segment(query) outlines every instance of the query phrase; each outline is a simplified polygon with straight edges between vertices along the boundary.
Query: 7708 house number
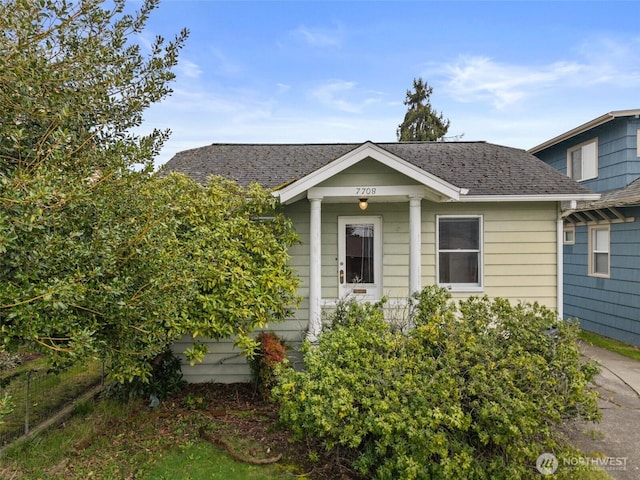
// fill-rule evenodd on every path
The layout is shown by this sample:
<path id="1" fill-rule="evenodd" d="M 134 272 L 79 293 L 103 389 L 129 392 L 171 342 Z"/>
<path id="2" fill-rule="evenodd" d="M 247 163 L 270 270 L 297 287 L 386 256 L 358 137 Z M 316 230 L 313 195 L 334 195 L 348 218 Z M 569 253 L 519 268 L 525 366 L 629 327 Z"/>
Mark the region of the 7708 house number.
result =
<path id="1" fill-rule="evenodd" d="M 376 187 L 356 187 L 355 190 L 356 190 L 356 194 L 357 196 L 370 195 L 375 195 L 376 193 Z"/>

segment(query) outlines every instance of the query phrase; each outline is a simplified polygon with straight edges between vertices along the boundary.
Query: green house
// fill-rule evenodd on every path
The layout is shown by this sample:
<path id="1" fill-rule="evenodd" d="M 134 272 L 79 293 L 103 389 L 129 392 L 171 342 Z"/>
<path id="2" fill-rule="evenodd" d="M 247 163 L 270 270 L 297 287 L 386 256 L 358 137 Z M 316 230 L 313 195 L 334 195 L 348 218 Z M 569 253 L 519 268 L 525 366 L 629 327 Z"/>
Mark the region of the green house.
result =
<path id="1" fill-rule="evenodd" d="M 523 150 L 482 142 L 420 142 L 376 143 L 368 141 L 360 144 L 216 144 L 180 152 L 165 165 L 165 170 L 182 172 L 203 183 L 210 175 L 220 175 L 244 185 L 255 181 L 272 190 L 303 241 L 290 249 L 290 261 L 301 280 L 299 293 L 303 300 L 295 315 L 283 323 L 269 326 L 297 346 L 305 339 L 316 340 L 321 333 L 325 311 L 332 309 L 340 298 L 349 297 L 371 302 L 387 296 L 389 309 L 403 310 L 411 294 L 433 283 L 449 288 L 455 299 L 477 294 L 539 303 L 562 311 L 563 221 L 561 207 L 564 202 L 597 200 L 599 196 Z M 212 342 L 204 363 L 182 368 L 187 381 L 233 382 L 249 380 L 247 363 L 230 342 Z M 176 344 L 175 351 L 180 354 L 191 340 Z"/>

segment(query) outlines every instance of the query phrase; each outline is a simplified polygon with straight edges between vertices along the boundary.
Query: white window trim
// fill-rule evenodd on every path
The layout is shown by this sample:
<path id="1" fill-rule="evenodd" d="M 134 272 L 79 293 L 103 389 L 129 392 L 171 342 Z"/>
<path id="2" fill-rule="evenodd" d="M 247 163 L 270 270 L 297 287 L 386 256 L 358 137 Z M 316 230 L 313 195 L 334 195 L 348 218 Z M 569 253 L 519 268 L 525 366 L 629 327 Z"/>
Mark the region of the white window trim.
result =
<path id="1" fill-rule="evenodd" d="M 563 244 L 566 245 L 574 245 L 575 243 L 575 226 L 573 225 L 563 226 Z M 567 240 L 567 233 L 571 233 L 572 235 L 571 234 L 572 239 L 571 240 Z"/>
<path id="2" fill-rule="evenodd" d="M 480 292 L 484 291 L 484 230 L 483 215 L 436 215 L 436 281 L 439 286 L 445 287 L 454 292 Z M 478 266 L 479 270 L 478 279 L 478 283 L 440 283 L 440 266 L 439 257 L 440 259 L 439 233 L 440 219 L 448 219 L 450 218 L 457 218 L 461 219 L 470 218 L 475 218 L 479 219 L 479 237 Z M 460 250 L 461 252 L 467 250 Z"/>
<path id="3" fill-rule="evenodd" d="M 579 179 L 573 179 L 577 182 L 580 182 L 590 180 L 598 177 L 599 159 L 599 150 L 598 139 L 597 137 L 573 146 L 567 150 L 567 176 L 573 178 L 571 174 L 572 170 L 572 152 L 582 148 L 587 145 L 594 144 L 595 146 L 595 175 L 586 177 L 584 176 Z"/>
<path id="4" fill-rule="evenodd" d="M 588 268 L 589 276 L 604 278 L 610 278 L 611 262 L 611 234 L 610 225 L 594 225 L 588 227 Z M 594 258 L 594 254 L 599 252 L 594 251 L 593 239 L 594 231 L 604 230 L 608 231 L 609 244 L 607 246 L 607 251 L 602 251 L 598 253 L 607 253 L 608 257 L 607 267 L 607 272 L 603 273 L 595 272 Z"/>
<path id="5" fill-rule="evenodd" d="M 640 129 L 638 129 L 637 132 L 637 157 L 639 157 L 640 159 Z"/>

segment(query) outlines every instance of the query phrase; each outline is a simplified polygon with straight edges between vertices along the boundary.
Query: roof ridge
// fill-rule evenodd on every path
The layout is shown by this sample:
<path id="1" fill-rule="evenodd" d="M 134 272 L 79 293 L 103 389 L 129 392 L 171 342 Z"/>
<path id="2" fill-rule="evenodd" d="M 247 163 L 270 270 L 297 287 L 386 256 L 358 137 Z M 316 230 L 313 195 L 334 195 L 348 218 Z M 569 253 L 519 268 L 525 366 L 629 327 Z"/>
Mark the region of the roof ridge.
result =
<path id="1" fill-rule="evenodd" d="M 418 145 L 423 144 L 486 144 L 499 145 L 483 140 L 466 140 L 444 141 L 378 141 L 366 140 L 364 141 L 340 142 L 213 142 L 207 145 L 193 148 L 204 148 L 210 146 L 221 146 L 223 145 L 236 146 L 320 146 L 337 145 L 335 146 L 360 145 L 367 143 L 382 145 L 405 145 L 414 144 Z"/>

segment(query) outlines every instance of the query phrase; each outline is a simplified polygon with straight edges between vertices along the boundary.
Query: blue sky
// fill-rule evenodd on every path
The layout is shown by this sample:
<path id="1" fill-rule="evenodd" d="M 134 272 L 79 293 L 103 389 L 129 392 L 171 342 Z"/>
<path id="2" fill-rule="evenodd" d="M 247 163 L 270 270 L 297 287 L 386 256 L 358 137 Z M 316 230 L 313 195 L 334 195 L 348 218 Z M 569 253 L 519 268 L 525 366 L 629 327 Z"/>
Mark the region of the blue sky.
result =
<path id="1" fill-rule="evenodd" d="M 302 143 L 396 141 L 396 129 L 407 111 L 403 101 L 414 78 L 421 77 L 433 88 L 432 107 L 451 121 L 449 135 L 462 135 L 462 140 L 478 140 L 527 149 L 609 111 L 640 108 L 640 1 L 557 1 L 553 2 L 477 1 L 268 1 L 164 0 L 152 15 L 140 39 L 144 45 L 158 34 L 170 39 L 185 26 L 191 34 L 181 54 L 172 96 L 146 112 L 144 128 L 170 128 L 173 132 L 156 163 L 165 163 L 178 151 L 219 142 L 246 143 Z"/>

